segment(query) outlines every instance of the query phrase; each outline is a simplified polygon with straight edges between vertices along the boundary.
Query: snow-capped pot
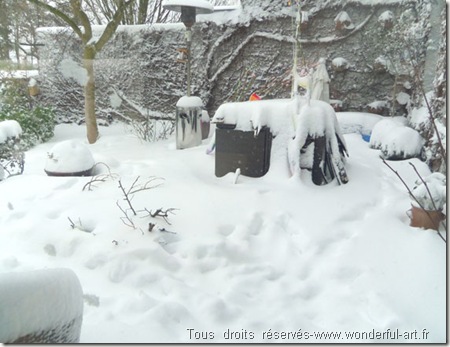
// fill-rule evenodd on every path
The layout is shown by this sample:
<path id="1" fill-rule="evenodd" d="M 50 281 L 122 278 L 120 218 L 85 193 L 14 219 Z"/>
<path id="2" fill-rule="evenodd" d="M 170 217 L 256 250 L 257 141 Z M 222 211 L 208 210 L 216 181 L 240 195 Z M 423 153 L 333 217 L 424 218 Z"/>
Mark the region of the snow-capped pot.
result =
<path id="1" fill-rule="evenodd" d="M 412 190 L 412 207 L 410 211 L 410 217 L 411 219 L 410 226 L 430 229 L 439 230 L 440 222 L 444 220 L 445 216 L 442 211 L 443 211 L 446 204 L 446 176 L 438 172 L 436 172 L 424 178 L 426 185 L 420 180 L 416 181 L 416 185 Z"/>
<path id="2" fill-rule="evenodd" d="M 420 179 L 417 181 L 415 187 L 411 190 L 415 198 L 412 199 L 412 205 L 416 207 L 425 209 L 426 210 L 434 210 L 441 211 L 446 203 L 446 177 L 442 173 L 436 172 L 431 174 L 423 179 L 426 185 Z M 416 200 L 417 199 L 420 203 L 420 205 Z"/>
<path id="3" fill-rule="evenodd" d="M 68 140 L 59 143 L 54 146 L 48 154 L 48 156 L 45 167 L 45 172 L 50 176 L 90 176 L 95 162 L 93 157 L 87 146 L 76 141 L 72 140 Z"/>

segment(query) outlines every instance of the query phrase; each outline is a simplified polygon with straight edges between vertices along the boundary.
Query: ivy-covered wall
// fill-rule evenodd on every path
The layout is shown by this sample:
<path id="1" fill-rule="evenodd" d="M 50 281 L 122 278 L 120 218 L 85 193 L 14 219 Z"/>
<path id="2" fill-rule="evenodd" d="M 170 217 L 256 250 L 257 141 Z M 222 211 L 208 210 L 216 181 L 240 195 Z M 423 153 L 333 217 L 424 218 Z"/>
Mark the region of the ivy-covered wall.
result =
<path id="1" fill-rule="evenodd" d="M 319 58 L 324 57 L 331 78 L 330 91 L 334 104 L 342 110 L 374 111 L 386 115 L 392 114 L 405 115 L 417 80 L 413 74 L 423 74 L 426 58 L 431 0 L 391 2 L 354 0 L 316 1 L 309 0 L 302 7 L 302 20 L 298 71 L 312 68 Z M 192 86 L 193 94 L 201 97 L 211 115 L 223 102 L 246 100 L 253 91 L 265 98 L 286 98 L 290 96 L 292 63 L 296 9 L 288 5 L 288 1 L 255 0 L 242 0 L 243 8 L 236 17 L 227 21 L 210 21 L 204 15 L 194 27 L 193 40 L 193 79 Z M 174 117 L 176 102 L 186 91 L 185 64 L 177 62 L 177 48 L 184 47 L 184 26 L 180 24 L 158 25 L 120 28 L 113 41 L 107 44 L 95 64 L 98 113 L 100 117 Z M 81 52 L 77 39 L 65 31 L 51 30 L 41 32 L 44 45 L 40 51 L 40 75 L 41 101 L 55 106 L 62 120 L 83 118 L 82 70 L 75 65 L 80 64 Z M 411 61 L 417 63 L 417 70 L 412 69 Z"/>

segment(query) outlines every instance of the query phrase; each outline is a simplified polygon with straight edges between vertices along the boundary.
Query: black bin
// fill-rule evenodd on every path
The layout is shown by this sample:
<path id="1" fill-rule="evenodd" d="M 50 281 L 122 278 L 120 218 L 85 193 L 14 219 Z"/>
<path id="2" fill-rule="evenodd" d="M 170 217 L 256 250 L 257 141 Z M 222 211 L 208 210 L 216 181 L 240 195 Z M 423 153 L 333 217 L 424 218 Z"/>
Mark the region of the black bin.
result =
<path id="1" fill-rule="evenodd" d="M 239 168 L 242 175 L 253 177 L 260 177 L 264 175 L 268 172 L 270 165 L 270 157 L 272 141 L 272 134 L 268 127 L 263 127 L 257 135 L 254 131 L 247 131 L 235 130 L 235 125 L 225 124 L 217 124 L 216 133 L 215 175 L 220 178 L 230 172 L 234 172 Z"/>

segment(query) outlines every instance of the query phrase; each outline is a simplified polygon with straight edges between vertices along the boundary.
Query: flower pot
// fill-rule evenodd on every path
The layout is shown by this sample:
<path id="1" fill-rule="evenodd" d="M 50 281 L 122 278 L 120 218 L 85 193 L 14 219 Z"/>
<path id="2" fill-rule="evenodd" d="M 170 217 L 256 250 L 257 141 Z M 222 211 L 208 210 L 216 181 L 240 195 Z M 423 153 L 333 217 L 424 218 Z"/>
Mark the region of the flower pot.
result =
<path id="1" fill-rule="evenodd" d="M 432 229 L 437 231 L 439 228 L 440 222 L 445 219 L 445 215 L 441 211 L 431 210 L 425 210 L 419 207 L 412 206 L 412 208 L 407 212 L 411 212 L 407 215 L 410 217 L 410 226 L 414 227 L 418 227 L 426 229 Z"/>

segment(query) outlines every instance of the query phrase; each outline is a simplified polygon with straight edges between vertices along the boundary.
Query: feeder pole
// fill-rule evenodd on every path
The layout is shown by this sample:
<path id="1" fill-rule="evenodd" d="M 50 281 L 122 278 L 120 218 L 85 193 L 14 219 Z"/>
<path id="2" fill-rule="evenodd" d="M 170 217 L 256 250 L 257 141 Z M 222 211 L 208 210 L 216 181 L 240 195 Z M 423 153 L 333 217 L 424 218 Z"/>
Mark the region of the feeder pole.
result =
<path id="1" fill-rule="evenodd" d="M 186 39 L 187 55 L 186 72 L 187 70 L 187 97 L 191 96 L 191 51 L 192 35 L 192 31 L 190 25 L 186 27 L 185 35 Z"/>

